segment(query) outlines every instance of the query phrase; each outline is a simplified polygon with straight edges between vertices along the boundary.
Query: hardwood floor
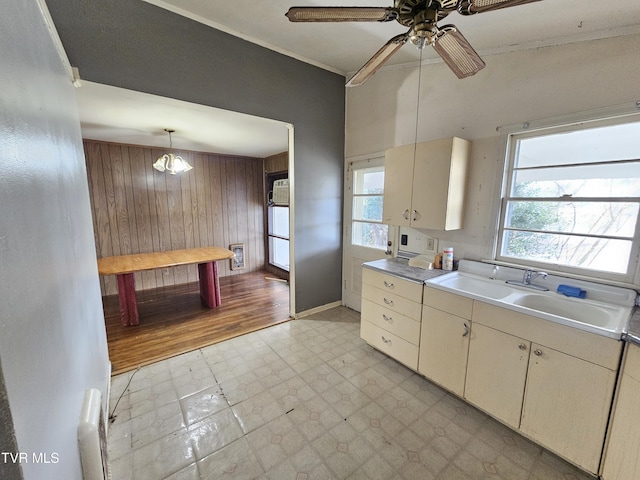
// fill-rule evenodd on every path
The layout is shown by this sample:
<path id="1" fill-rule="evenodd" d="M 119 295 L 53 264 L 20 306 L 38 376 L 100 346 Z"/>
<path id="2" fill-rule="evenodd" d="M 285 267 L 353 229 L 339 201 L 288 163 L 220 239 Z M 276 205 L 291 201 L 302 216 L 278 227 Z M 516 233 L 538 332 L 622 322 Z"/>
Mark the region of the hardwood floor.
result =
<path id="1" fill-rule="evenodd" d="M 108 346 L 113 376 L 144 365 L 289 320 L 289 287 L 287 283 L 269 279 L 274 277 L 272 273 L 256 272 L 220 278 L 222 306 L 212 309 L 207 308 L 200 299 L 198 282 L 137 292 L 140 325 L 124 327 L 120 324 L 120 315 L 117 295 L 103 297 Z"/>

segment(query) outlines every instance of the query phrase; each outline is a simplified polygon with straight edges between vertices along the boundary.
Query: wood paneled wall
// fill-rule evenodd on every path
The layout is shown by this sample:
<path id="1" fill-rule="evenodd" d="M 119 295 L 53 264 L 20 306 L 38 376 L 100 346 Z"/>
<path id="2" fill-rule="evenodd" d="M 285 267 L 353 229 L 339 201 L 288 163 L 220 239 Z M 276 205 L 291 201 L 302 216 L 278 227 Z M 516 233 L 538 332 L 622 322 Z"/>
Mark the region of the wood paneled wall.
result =
<path id="1" fill-rule="evenodd" d="M 280 172 L 284 172 L 288 171 L 289 165 L 289 158 L 288 151 L 287 151 L 267 157 L 264 160 L 264 168 L 265 174 Z"/>
<path id="2" fill-rule="evenodd" d="M 159 172 L 152 168 L 153 161 L 166 152 L 161 149 L 85 140 L 84 145 L 97 255 L 101 257 L 205 246 L 222 246 L 228 248 L 231 243 L 245 244 L 245 269 L 231 271 L 229 262 L 218 262 L 220 277 L 263 269 L 265 261 L 264 240 L 264 222 L 263 159 L 181 151 L 174 151 L 195 167 L 187 173 L 172 175 Z M 136 288 L 141 290 L 197 281 L 197 267 L 193 265 L 136 273 Z M 101 277 L 102 295 L 109 295 L 117 293 L 115 276 Z"/>

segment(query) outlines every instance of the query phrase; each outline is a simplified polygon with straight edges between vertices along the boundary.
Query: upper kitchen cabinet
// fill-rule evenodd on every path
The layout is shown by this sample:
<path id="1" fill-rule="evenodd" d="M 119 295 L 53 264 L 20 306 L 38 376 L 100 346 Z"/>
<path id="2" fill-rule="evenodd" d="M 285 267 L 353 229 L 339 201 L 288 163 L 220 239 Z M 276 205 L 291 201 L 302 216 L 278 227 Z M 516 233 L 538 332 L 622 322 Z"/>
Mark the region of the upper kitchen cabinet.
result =
<path id="1" fill-rule="evenodd" d="M 468 166 L 469 162 L 471 142 L 457 137 L 450 138 L 392 148 L 385 151 L 385 171 L 383 217 L 383 223 L 416 228 L 438 230 L 458 230 L 463 226 Z"/>

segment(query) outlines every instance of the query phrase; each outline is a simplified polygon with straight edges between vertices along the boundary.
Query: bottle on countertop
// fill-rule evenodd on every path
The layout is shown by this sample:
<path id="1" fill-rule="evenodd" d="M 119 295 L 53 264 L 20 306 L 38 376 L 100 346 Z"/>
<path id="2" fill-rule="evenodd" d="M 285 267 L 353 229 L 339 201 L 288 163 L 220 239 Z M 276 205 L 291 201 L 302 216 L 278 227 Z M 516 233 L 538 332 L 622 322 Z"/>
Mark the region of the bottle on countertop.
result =
<path id="1" fill-rule="evenodd" d="M 442 269 L 442 263 L 443 257 L 442 253 L 439 253 L 434 256 L 434 268 L 437 269 Z"/>
<path id="2" fill-rule="evenodd" d="M 453 247 L 448 247 L 444 249 L 443 254 L 443 267 L 442 265 L 443 270 L 445 270 L 452 271 L 453 269 L 454 264 L 453 255 Z"/>

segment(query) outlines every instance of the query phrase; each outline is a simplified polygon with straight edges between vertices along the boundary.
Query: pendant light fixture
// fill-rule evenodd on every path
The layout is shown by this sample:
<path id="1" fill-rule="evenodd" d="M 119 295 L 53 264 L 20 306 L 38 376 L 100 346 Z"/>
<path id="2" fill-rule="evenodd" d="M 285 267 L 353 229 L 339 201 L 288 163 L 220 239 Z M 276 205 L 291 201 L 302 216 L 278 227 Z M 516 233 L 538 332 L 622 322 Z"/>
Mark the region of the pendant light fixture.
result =
<path id="1" fill-rule="evenodd" d="M 181 156 L 175 155 L 172 153 L 166 153 L 158 158 L 153 165 L 153 168 L 161 172 L 168 172 L 173 175 L 180 172 L 185 172 L 191 170 L 193 167 L 185 160 Z M 170 150 L 172 147 L 172 143 L 171 134 L 175 132 L 175 130 L 166 128 L 164 129 L 169 135 Z"/>

